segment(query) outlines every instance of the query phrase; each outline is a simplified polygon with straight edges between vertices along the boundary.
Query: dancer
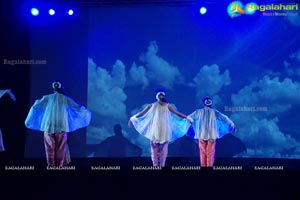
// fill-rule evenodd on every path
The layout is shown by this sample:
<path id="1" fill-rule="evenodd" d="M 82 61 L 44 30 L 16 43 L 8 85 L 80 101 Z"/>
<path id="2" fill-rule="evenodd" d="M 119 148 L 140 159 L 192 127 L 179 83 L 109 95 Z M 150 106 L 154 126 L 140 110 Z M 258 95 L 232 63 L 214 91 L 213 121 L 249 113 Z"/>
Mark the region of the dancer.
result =
<path id="1" fill-rule="evenodd" d="M 7 89 L 5 90 L 0 90 L 0 99 L 4 94 L 8 94 L 13 101 L 15 102 L 16 100 L 16 98 L 14 94 L 11 89 Z M 1 128 L 0 131 L 0 152 L 3 151 L 5 151 L 5 149 L 2 135 Z"/>
<path id="2" fill-rule="evenodd" d="M 145 109 L 131 117 L 128 123 L 129 127 L 133 124 L 136 130 L 141 134 L 150 140 L 151 154 L 153 166 L 160 166 L 164 168 L 168 151 L 168 144 L 173 141 L 185 135 L 186 131 L 188 131 L 183 128 L 186 121 L 177 119 L 173 113 L 180 117 L 185 119 L 192 123 L 191 119 L 185 115 L 175 110 L 165 99 L 166 92 L 161 89 L 157 91 L 156 97 L 157 101 L 148 105 Z"/>
<path id="3" fill-rule="evenodd" d="M 52 83 L 52 87 L 54 90 L 54 94 L 45 95 L 41 100 L 36 100 L 30 110 L 25 122 L 26 127 L 30 129 L 42 131 L 44 132 L 44 143 L 46 155 L 48 166 L 62 166 L 70 162 L 70 158 L 69 151 L 67 143 L 67 137 L 68 133 L 89 125 L 91 118 L 91 112 L 84 107 L 79 105 L 71 98 L 64 94 L 63 90 L 63 86 L 61 81 L 55 81 Z"/>
<path id="4" fill-rule="evenodd" d="M 200 153 L 200 163 L 202 167 L 212 167 L 214 163 L 216 139 L 223 137 L 225 135 L 236 131 L 235 125 L 228 117 L 217 110 L 212 108 L 213 101 L 211 97 L 206 97 L 202 99 L 202 101 L 204 108 L 195 111 L 188 116 L 194 120 L 193 127 L 195 135 L 188 135 L 198 140 L 199 147 Z"/>

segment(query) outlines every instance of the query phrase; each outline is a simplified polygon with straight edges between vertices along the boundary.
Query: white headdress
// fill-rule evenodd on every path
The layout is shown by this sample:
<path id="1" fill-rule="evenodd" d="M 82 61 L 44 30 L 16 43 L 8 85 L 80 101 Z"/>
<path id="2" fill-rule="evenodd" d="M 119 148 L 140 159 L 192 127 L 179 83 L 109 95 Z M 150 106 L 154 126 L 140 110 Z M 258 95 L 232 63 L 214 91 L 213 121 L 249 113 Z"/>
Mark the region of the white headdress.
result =
<path id="1" fill-rule="evenodd" d="M 209 106 L 211 106 L 213 103 L 212 99 L 210 97 L 206 97 L 204 100 L 204 105 Z"/>
<path id="2" fill-rule="evenodd" d="M 52 84 L 52 88 L 55 89 L 61 89 L 62 88 L 62 84 L 60 82 L 56 81 L 55 80 Z"/>
<path id="3" fill-rule="evenodd" d="M 160 91 L 160 93 L 159 91 L 156 95 L 156 98 L 159 102 L 160 98 L 159 100 L 159 95 L 161 95 L 161 94 L 165 96 L 165 92 Z"/>

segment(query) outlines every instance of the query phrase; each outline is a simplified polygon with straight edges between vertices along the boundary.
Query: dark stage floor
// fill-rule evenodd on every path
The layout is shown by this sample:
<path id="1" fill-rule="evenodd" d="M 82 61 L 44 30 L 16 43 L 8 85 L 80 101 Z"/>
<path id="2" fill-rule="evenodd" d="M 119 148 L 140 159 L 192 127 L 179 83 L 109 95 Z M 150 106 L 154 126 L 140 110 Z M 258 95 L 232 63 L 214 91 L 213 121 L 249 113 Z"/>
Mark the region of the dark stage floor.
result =
<path id="1" fill-rule="evenodd" d="M 298 185 L 293 183 L 294 180 L 298 181 L 300 178 L 300 160 L 286 159 L 261 159 L 239 158 L 216 158 L 215 168 L 198 168 L 198 158 L 167 158 L 167 167 L 160 169 L 155 169 L 151 167 L 151 160 L 147 157 L 138 158 L 72 158 L 70 165 L 63 169 L 47 169 L 45 158 L 17 160 L 1 159 L 0 166 L 0 179 L 2 184 L 1 193 L 8 193 L 10 199 L 20 199 L 19 195 L 24 196 L 28 199 L 82 199 L 140 199 L 146 197 L 160 199 L 193 199 L 200 196 L 205 197 L 213 195 L 214 199 L 300 199 L 300 193 L 298 190 Z M 24 169 L 34 167 L 34 170 Z M 16 170 L 14 168 L 21 168 Z"/>
<path id="2" fill-rule="evenodd" d="M 250 158 L 216 158 L 215 163 L 215 170 L 219 170 L 222 168 L 228 168 L 232 167 L 233 170 L 275 170 L 300 170 L 300 159 L 282 159 Z M 129 170 L 135 167 L 151 167 L 152 165 L 150 157 L 133 157 L 129 158 L 71 158 L 71 162 L 68 167 L 74 167 L 78 170 L 90 170 L 94 166 L 100 166 L 104 167 L 111 166 L 119 166 L 121 170 Z M 34 166 L 35 170 L 46 170 L 46 158 L 31 158 L 19 160 L 14 160 L 6 158 L 2 158 L 0 162 L 1 170 L 5 170 L 5 166 Z M 172 167 L 187 167 L 191 166 L 199 168 L 199 158 L 190 157 L 192 158 L 167 157 L 165 170 L 172 170 Z"/>

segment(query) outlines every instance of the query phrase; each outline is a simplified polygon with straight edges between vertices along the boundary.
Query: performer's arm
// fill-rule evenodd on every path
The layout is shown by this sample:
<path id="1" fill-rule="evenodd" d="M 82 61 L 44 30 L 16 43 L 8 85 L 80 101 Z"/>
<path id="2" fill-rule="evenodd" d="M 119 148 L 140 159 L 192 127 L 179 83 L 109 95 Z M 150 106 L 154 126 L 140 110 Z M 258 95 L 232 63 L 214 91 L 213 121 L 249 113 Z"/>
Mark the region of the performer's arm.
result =
<path id="1" fill-rule="evenodd" d="M 48 101 L 48 97 L 47 96 L 43 96 L 42 99 L 36 100 L 32 107 L 33 109 L 36 108 L 46 105 Z"/>
<path id="2" fill-rule="evenodd" d="M 0 90 L 0 99 L 2 96 L 3 95 L 6 93 L 8 94 L 13 101 L 16 101 L 16 98 L 14 94 L 11 89 L 8 89 L 4 90 Z"/>
<path id="3" fill-rule="evenodd" d="M 149 104 L 145 109 L 135 115 L 136 118 L 137 116 L 137 118 L 144 115 L 146 113 L 147 113 L 152 106 L 152 104 Z"/>
<path id="4" fill-rule="evenodd" d="M 190 117 L 193 119 L 196 118 L 198 111 L 197 109 L 196 111 L 195 111 L 189 115 L 187 116 Z"/>
<path id="5" fill-rule="evenodd" d="M 229 124 L 233 129 L 235 133 L 236 129 L 235 125 L 232 120 L 229 119 L 229 117 L 216 110 L 215 109 L 216 116 L 217 118 L 222 120 Z"/>
<path id="6" fill-rule="evenodd" d="M 80 111 L 86 110 L 87 109 L 83 106 L 77 103 L 71 98 L 67 96 L 66 95 L 67 99 L 67 104 L 71 107 L 72 107 L 77 110 Z"/>
<path id="7" fill-rule="evenodd" d="M 132 122 L 131 120 L 134 118 L 137 118 L 144 115 L 146 113 L 147 113 L 152 106 L 152 104 L 149 104 L 147 107 L 140 112 L 134 115 L 129 119 L 128 124 L 129 128 L 131 126 Z"/>
<path id="8" fill-rule="evenodd" d="M 179 116 L 179 117 L 186 118 L 190 123 L 194 123 L 193 122 L 192 118 L 185 115 L 181 113 L 176 110 L 169 104 L 168 103 L 168 107 L 171 112 Z"/>

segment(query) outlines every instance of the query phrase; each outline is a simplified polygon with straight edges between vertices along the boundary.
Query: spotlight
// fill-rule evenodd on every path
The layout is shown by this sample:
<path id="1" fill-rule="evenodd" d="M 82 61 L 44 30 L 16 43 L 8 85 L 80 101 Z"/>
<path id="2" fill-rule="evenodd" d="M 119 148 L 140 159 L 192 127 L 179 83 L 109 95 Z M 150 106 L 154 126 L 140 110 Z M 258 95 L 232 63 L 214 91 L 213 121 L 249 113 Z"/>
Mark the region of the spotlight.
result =
<path id="1" fill-rule="evenodd" d="M 200 14 L 204 15 L 207 11 L 208 10 L 204 7 L 201 7 L 199 11 L 200 13 Z"/>
<path id="2" fill-rule="evenodd" d="M 36 8 L 32 8 L 31 10 L 31 14 L 34 16 L 38 16 L 39 14 L 39 10 Z"/>
<path id="3" fill-rule="evenodd" d="M 67 11 L 68 15 L 73 15 L 74 11 L 71 9 L 70 9 Z"/>
<path id="4" fill-rule="evenodd" d="M 49 9 L 49 15 L 54 15 L 55 13 L 56 12 L 52 9 Z"/>

